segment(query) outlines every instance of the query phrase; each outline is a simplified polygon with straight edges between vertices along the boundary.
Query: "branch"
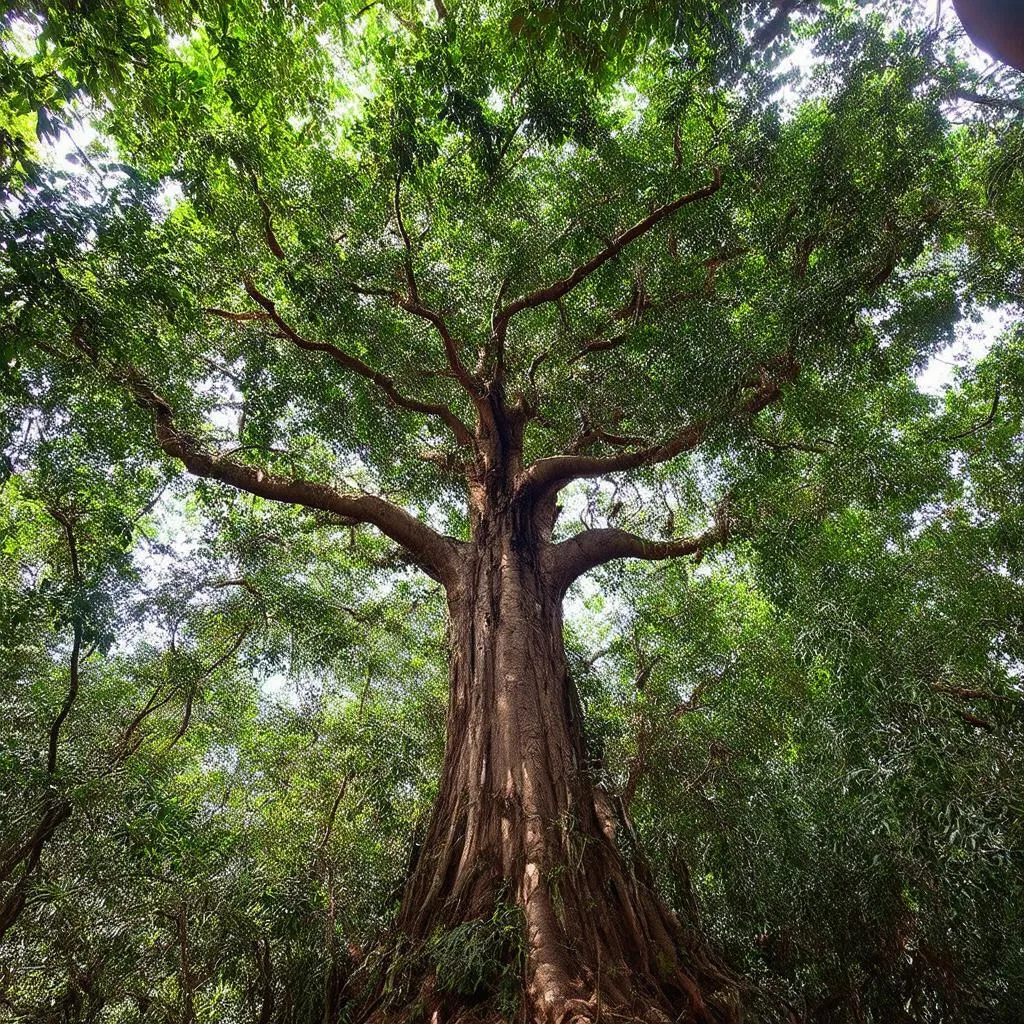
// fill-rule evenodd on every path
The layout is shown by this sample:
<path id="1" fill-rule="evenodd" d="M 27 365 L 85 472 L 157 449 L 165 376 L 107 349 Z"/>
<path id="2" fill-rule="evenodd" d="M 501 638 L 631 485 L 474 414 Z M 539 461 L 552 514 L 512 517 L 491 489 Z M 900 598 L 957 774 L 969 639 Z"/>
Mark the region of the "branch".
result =
<path id="1" fill-rule="evenodd" d="M 772 449 L 780 451 L 793 450 L 810 454 L 827 455 L 832 454 L 831 448 L 825 446 L 804 441 L 791 441 L 781 442 L 755 432 L 754 439 Z"/>
<path id="2" fill-rule="evenodd" d="M 405 225 L 401 209 L 400 176 L 395 181 L 394 208 L 397 224 L 403 243 L 403 254 L 407 293 L 404 297 L 397 293 L 391 293 L 393 299 L 401 308 L 431 323 L 437 330 L 441 338 L 449 365 L 456 378 L 472 397 L 481 393 L 480 381 L 463 363 L 458 353 L 458 348 L 447 327 L 441 314 L 426 305 L 421 301 L 415 277 L 412 259 L 412 243 Z"/>
<path id="3" fill-rule="evenodd" d="M 48 740 L 47 771 L 51 776 L 56 772 L 57 766 L 60 732 L 77 699 L 80 682 L 80 664 L 84 630 L 81 615 L 76 612 L 73 617 L 73 638 L 69 664 L 69 688 L 59 712 L 51 724 Z M 71 517 L 56 509 L 48 508 L 49 515 L 63 528 L 67 542 L 77 600 L 78 596 L 77 591 L 81 584 L 81 574 L 76 541 Z"/>
<path id="4" fill-rule="evenodd" d="M 264 311 L 260 312 L 253 311 L 243 312 L 234 312 L 215 307 L 206 307 L 203 312 L 234 322 L 262 321 L 270 319 L 270 314 Z"/>
<path id="5" fill-rule="evenodd" d="M 977 728 L 983 729 L 991 733 L 995 733 L 995 726 L 987 720 L 967 711 L 961 711 L 960 716 L 967 724 Z"/>
<path id="6" fill-rule="evenodd" d="M 584 358 L 592 352 L 607 351 L 617 348 L 627 340 L 628 335 L 624 332 L 609 338 L 597 338 L 587 343 L 568 359 L 568 363 L 572 364 Z"/>
<path id="7" fill-rule="evenodd" d="M 134 735 L 148 717 L 167 705 L 174 697 L 176 692 L 173 687 L 164 692 L 163 683 L 157 685 L 146 704 L 136 714 L 129 723 L 116 745 L 111 751 L 108 757 L 109 770 L 120 764 L 137 751 L 142 744 L 144 736 L 134 741 Z"/>
<path id="8" fill-rule="evenodd" d="M 551 358 L 552 352 L 552 345 L 546 349 L 535 355 L 531 362 L 528 372 L 528 378 L 530 389 L 535 392 L 537 387 L 536 380 L 536 375 L 539 369 L 544 362 Z"/>
<path id="9" fill-rule="evenodd" d="M 190 686 L 186 699 L 180 724 L 174 735 L 160 753 L 165 753 L 172 749 L 185 735 L 191 723 L 195 699 L 200 686 L 216 672 L 222 666 L 235 655 L 249 634 L 252 628 L 252 623 L 247 623 L 243 628 L 234 638 L 222 655 L 215 659 L 213 663 L 202 671 L 197 680 Z"/>
<path id="10" fill-rule="evenodd" d="M 646 439 L 636 436 L 614 434 L 599 428 L 585 430 L 574 443 L 574 453 L 582 452 L 596 444 L 603 443 L 616 448 L 626 448 L 647 445 Z"/>
<path id="11" fill-rule="evenodd" d="M 609 456 L 561 455 L 540 459 L 530 465 L 523 477 L 521 490 L 539 495 L 551 489 L 557 489 L 576 479 L 597 477 L 665 462 L 684 452 L 695 449 L 705 437 L 706 423 L 689 424 L 667 441 L 630 452 L 624 452 Z"/>
<path id="12" fill-rule="evenodd" d="M 631 324 L 619 333 L 611 337 L 597 336 L 585 344 L 567 360 L 570 364 L 578 361 L 593 352 L 613 350 L 628 340 L 630 327 L 636 327 L 641 321 L 643 316 L 650 311 L 663 312 L 679 304 L 704 298 L 709 299 L 715 295 L 715 283 L 719 269 L 728 262 L 749 253 L 749 247 L 744 246 L 728 250 L 703 260 L 704 280 L 702 287 L 687 289 L 674 292 L 660 299 L 648 296 L 642 289 L 635 286 L 630 301 L 610 315 L 613 322 L 630 320 Z"/>
<path id="13" fill-rule="evenodd" d="M 258 196 L 258 200 L 264 217 L 264 229 L 265 239 L 270 250 L 276 259 L 283 261 L 287 259 L 287 255 L 278 240 L 274 231 L 272 221 L 272 214 L 269 205 L 262 196 Z"/>
<path id="14" fill-rule="evenodd" d="M 157 440 L 166 454 L 181 461 L 193 475 L 217 481 L 269 500 L 330 512 L 351 520 L 372 525 L 408 551 L 413 561 L 433 578 L 447 584 L 455 578 L 459 558 L 458 542 L 440 534 L 401 508 L 379 497 L 367 494 L 344 494 L 327 485 L 312 481 L 283 477 L 260 468 L 231 461 L 207 450 L 200 439 L 178 428 L 171 406 L 134 371 L 129 370 L 123 376 L 136 401 L 153 415 Z"/>
<path id="15" fill-rule="evenodd" d="M 406 228 L 401 210 L 400 193 L 401 176 L 396 176 L 394 196 L 394 209 L 399 230 L 403 242 L 404 256 L 404 261 L 408 295 L 410 300 L 419 303 L 419 296 L 415 278 L 412 260 L 412 244 Z"/>
<path id="16" fill-rule="evenodd" d="M 460 358 L 457 345 L 440 313 L 410 296 L 404 296 L 396 290 L 363 286 L 350 282 L 347 287 L 356 294 L 365 296 L 389 298 L 394 304 L 413 315 L 425 320 L 434 326 L 442 340 L 447 361 L 455 378 L 474 400 L 479 400 L 483 390 L 481 381 L 467 368 Z"/>
<path id="17" fill-rule="evenodd" d="M 41 818 L 31 837 L 26 841 L 3 851 L 3 861 L 0 865 L 0 882 L 5 882 L 19 865 L 23 865 L 20 877 L 0 903 L 0 943 L 19 918 L 24 908 L 31 879 L 37 868 L 44 849 L 59 828 L 72 814 L 72 803 L 61 795 L 52 783 L 43 796 Z M 81 615 L 76 611 L 73 616 L 73 640 L 69 666 L 70 680 L 68 692 L 57 715 L 51 724 L 48 737 L 47 772 L 52 778 L 57 769 L 60 732 L 77 699 L 80 684 L 79 673 L 84 630 Z M 58 509 L 48 507 L 47 511 L 65 532 L 77 600 L 82 578 L 72 517 Z"/>
<path id="18" fill-rule="evenodd" d="M 277 260 L 282 261 L 287 260 L 287 255 L 276 236 L 273 226 L 272 212 L 270 207 L 260 190 L 258 178 L 255 171 L 249 170 L 252 186 L 262 213 L 263 219 L 264 236 L 268 247 Z"/>
<path id="19" fill-rule="evenodd" d="M 615 311 L 611 316 L 612 322 L 621 322 L 630 318 L 631 322 L 623 331 L 610 337 L 598 336 L 589 341 L 566 361 L 570 364 L 577 362 L 591 353 L 616 349 L 629 339 L 629 330 L 641 323 L 642 316 L 651 310 L 662 312 L 684 302 L 692 301 L 713 295 L 713 282 L 715 270 L 711 269 L 712 263 L 716 269 L 719 264 L 712 260 L 706 260 L 706 282 L 703 288 L 678 291 L 660 300 L 636 292 L 628 305 Z"/>
<path id="20" fill-rule="evenodd" d="M 1001 398 L 1001 392 L 1000 387 L 997 383 L 995 390 L 992 404 L 989 412 L 985 418 L 973 426 L 960 432 L 949 435 L 942 436 L 939 440 L 946 442 L 950 442 L 963 439 L 991 426 L 994 421 L 999 405 Z"/>
<path id="21" fill-rule="evenodd" d="M 1011 699 L 1004 695 L 992 693 L 988 691 L 954 686 L 937 682 L 931 684 L 931 689 L 936 692 L 966 700 L 982 700 L 1005 701 Z"/>
<path id="22" fill-rule="evenodd" d="M 2 943 L 7 933 L 17 921 L 24 909 L 31 879 L 39 864 L 43 851 L 61 824 L 71 817 L 73 806 L 67 798 L 57 796 L 56 791 L 50 789 L 44 798 L 44 808 L 43 815 L 29 842 L 16 852 L 16 858 L 9 861 L 11 872 L 24 861 L 21 876 L 0 905 L 0 943 Z"/>
<path id="23" fill-rule="evenodd" d="M 696 554 L 698 562 L 708 548 L 725 542 L 729 538 L 730 526 L 725 507 L 719 509 L 713 526 L 700 536 L 662 541 L 650 540 L 617 528 L 591 529 L 553 546 L 549 552 L 551 571 L 555 584 L 563 593 L 574 580 L 592 568 L 620 558 L 632 558 L 657 561 Z"/>
<path id="24" fill-rule="evenodd" d="M 72 808 L 66 798 L 56 799 L 57 795 L 55 790 L 49 790 L 43 797 L 41 819 L 29 837 L 20 843 L 16 842 L 2 851 L 0 863 L 0 883 L 6 883 L 17 867 L 24 861 L 37 853 L 48 840 L 57 826 L 70 817 Z"/>
<path id="25" fill-rule="evenodd" d="M 572 290 L 632 242 L 646 234 L 663 220 L 684 206 L 713 195 L 722 187 L 723 181 L 721 170 L 716 167 L 712 183 L 704 187 L 657 208 L 648 217 L 611 239 L 603 249 L 586 262 L 576 267 L 567 277 L 518 298 L 503 309 L 496 319 L 495 329 L 499 334 L 503 333 L 512 317 L 527 309 L 558 300 Z"/>
<path id="26" fill-rule="evenodd" d="M 498 382 L 503 381 L 505 372 L 505 332 L 496 330 L 496 323 L 508 285 L 508 276 L 502 279 L 492 304 L 490 331 L 491 336 L 496 342 L 494 379 Z M 486 347 L 481 347 L 477 370 L 478 375 L 482 373 L 485 366 L 487 354 Z"/>
<path id="27" fill-rule="evenodd" d="M 406 228 L 401 209 L 401 177 L 397 176 L 395 183 L 393 205 L 398 228 L 403 244 L 403 258 L 406 283 L 406 295 L 392 289 L 366 287 L 353 283 L 347 286 L 358 295 L 388 298 L 402 309 L 432 324 L 441 338 L 448 364 L 455 378 L 475 401 L 479 400 L 483 390 L 481 380 L 466 367 L 459 356 L 457 343 L 451 334 L 441 314 L 421 301 L 415 276 L 412 259 L 412 241 Z"/>
<path id="28" fill-rule="evenodd" d="M 1012 110 L 1024 113 L 1024 101 L 982 94 L 968 89 L 957 89 L 952 94 L 953 98 L 999 110 Z"/>
<path id="29" fill-rule="evenodd" d="M 695 449 L 703 440 L 713 424 L 712 420 L 700 420 L 687 425 L 665 441 L 632 451 L 606 456 L 591 456 L 566 454 L 540 459 L 531 464 L 523 475 L 520 487 L 520 492 L 538 495 L 559 489 L 575 479 L 590 478 L 664 463 L 685 452 Z M 760 382 L 747 382 L 743 387 L 756 389 L 751 395 L 736 404 L 723 419 L 752 417 L 780 397 L 782 384 L 794 379 L 800 367 L 787 353 L 759 369 Z M 626 439 L 609 435 L 615 444 Z"/>
<path id="30" fill-rule="evenodd" d="M 302 337 L 280 316 L 273 301 L 257 289 L 251 281 L 245 280 L 246 293 L 262 307 L 267 318 L 273 321 L 284 337 L 303 350 L 322 352 L 347 369 L 375 383 L 395 406 L 411 411 L 439 417 L 452 431 L 458 444 L 464 446 L 472 446 L 473 441 L 471 432 L 458 416 L 443 404 L 428 403 L 404 396 L 398 390 L 394 380 L 352 355 L 329 343 L 313 342 Z"/>

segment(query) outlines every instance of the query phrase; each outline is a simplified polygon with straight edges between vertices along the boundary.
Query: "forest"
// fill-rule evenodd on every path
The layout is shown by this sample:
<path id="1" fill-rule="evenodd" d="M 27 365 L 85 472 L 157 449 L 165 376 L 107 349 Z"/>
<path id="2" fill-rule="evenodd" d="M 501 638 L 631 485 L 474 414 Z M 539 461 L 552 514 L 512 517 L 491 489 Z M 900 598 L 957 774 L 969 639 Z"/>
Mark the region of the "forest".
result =
<path id="1" fill-rule="evenodd" d="M 1018 1024 L 1024 1016 L 1024 12 L 1013 0 L 7 0 L 0 15 L 0 1023 L 52 1024 Z"/>

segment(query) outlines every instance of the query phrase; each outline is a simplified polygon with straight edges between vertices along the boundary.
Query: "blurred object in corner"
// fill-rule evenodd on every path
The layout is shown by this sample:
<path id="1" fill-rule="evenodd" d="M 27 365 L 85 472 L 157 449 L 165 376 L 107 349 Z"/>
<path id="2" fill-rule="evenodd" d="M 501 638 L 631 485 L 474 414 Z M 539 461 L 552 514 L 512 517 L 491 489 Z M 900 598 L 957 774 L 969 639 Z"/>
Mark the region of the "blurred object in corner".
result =
<path id="1" fill-rule="evenodd" d="M 1024 0 L 953 0 L 954 7 L 968 35 L 976 45 L 999 60 L 1019 70 L 1024 71 Z"/>

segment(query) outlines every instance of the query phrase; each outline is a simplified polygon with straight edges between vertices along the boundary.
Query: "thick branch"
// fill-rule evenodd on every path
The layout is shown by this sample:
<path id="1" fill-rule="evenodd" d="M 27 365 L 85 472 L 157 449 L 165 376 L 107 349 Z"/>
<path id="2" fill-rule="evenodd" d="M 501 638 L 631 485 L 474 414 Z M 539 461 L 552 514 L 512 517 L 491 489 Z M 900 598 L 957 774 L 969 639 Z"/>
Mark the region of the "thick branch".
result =
<path id="1" fill-rule="evenodd" d="M 579 576 L 591 569 L 616 559 L 627 558 L 658 560 L 694 555 L 699 559 L 708 548 L 725 542 L 729 535 L 729 522 L 725 511 L 721 510 L 714 525 L 704 533 L 696 537 L 667 540 L 650 540 L 617 528 L 591 529 L 553 546 L 549 554 L 552 575 L 555 583 L 563 592 Z"/>
<path id="2" fill-rule="evenodd" d="M 609 351 L 619 347 L 627 340 L 627 334 L 623 332 L 609 338 L 596 338 L 586 343 L 573 355 L 567 360 L 571 364 L 577 362 L 593 352 Z"/>
<path id="3" fill-rule="evenodd" d="M 957 99 L 998 110 L 1011 110 L 1024 113 L 1024 101 L 1014 99 L 983 94 L 967 89 L 957 89 L 952 96 Z"/>
<path id="4" fill-rule="evenodd" d="M 344 494 L 324 484 L 312 481 L 283 477 L 260 468 L 235 462 L 208 451 L 200 439 L 177 428 L 171 406 L 134 372 L 128 372 L 126 381 L 138 403 L 153 414 L 158 443 L 167 454 L 182 461 L 191 474 L 217 481 L 269 500 L 331 512 L 353 521 L 372 525 L 408 551 L 413 561 L 434 578 L 446 584 L 455 577 L 458 559 L 458 542 L 443 536 L 401 508 L 379 497 L 367 494 Z"/>
<path id="5" fill-rule="evenodd" d="M 611 239 L 605 247 L 586 262 L 578 266 L 566 277 L 552 284 L 535 290 L 516 299 L 502 310 L 495 322 L 495 329 L 499 334 L 504 331 L 511 318 L 527 309 L 558 300 L 576 287 L 631 243 L 649 232 L 663 220 L 684 206 L 713 195 L 722 187 L 723 180 L 721 172 L 717 167 L 711 184 L 661 206 L 643 220 Z"/>
<path id="6" fill-rule="evenodd" d="M 360 359 L 329 343 L 313 342 L 302 337 L 280 316 L 273 301 L 257 289 L 253 283 L 247 280 L 245 284 L 246 291 L 263 309 L 285 338 L 303 350 L 322 352 L 347 369 L 375 383 L 395 406 L 411 411 L 439 417 L 452 431 L 458 444 L 471 447 L 473 440 L 469 428 L 444 404 L 428 403 L 407 397 L 399 392 L 393 379 L 378 371 Z"/>
<path id="7" fill-rule="evenodd" d="M 59 827 L 72 815 L 72 804 L 51 785 L 43 795 L 41 818 L 32 835 L 24 842 L 3 851 L 3 859 L 0 865 L 0 882 L 6 881 L 19 866 L 23 865 L 17 882 L 0 903 L 0 944 L 19 918 L 24 908 L 32 877 L 38 866 L 43 852 Z M 60 732 L 78 697 L 80 682 L 80 664 L 84 630 L 81 614 L 76 611 L 73 618 L 73 639 L 69 665 L 69 688 L 61 707 L 50 726 L 48 737 L 47 770 L 49 776 L 54 776 L 57 769 Z M 83 581 L 72 517 L 57 508 L 48 508 L 49 515 L 62 527 L 66 537 L 76 597 Z"/>
<path id="8" fill-rule="evenodd" d="M 977 728 L 983 729 L 991 733 L 995 733 L 995 726 L 987 720 L 967 711 L 961 711 L 960 716 L 967 724 Z"/>
<path id="9" fill-rule="evenodd" d="M 981 700 L 1006 701 L 1011 699 L 1004 695 L 995 694 L 985 690 L 959 687 L 936 682 L 931 684 L 931 688 L 936 692 L 966 700 Z"/>
<path id="10" fill-rule="evenodd" d="M 557 489 L 576 479 L 591 478 L 666 462 L 683 452 L 692 450 L 700 444 L 707 429 L 704 423 L 689 424 L 666 441 L 633 451 L 623 452 L 608 456 L 562 455 L 540 459 L 533 463 L 524 474 L 522 489 L 539 495 L 551 489 Z"/>
<path id="11" fill-rule="evenodd" d="M 558 489 L 575 479 L 591 478 L 663 463 L 698 447 L 712 425 L 712 420 L 700 420 L 685 426 L 665 441 L 634 450 L 606 456 L 593 456 L 566 454 L 540 459 L 531 464 L 523 475 L 519 492 L 538 496 Z M 722 419 L 752 417 L 780 397 L 782 384 L 794 379 L 799 367 L 790 355 L 786 355 L 759 369 L 760 381 L 745 384 L 746 389 L 754 388 L 753 392 L 735 404 Z"/>
<path id="12" fill-rule="evenodd" d="M 259 180 L 255 172 L 250 170 L 249 174 L 254 192 L 262 214 L 263 221 L 264 237 L 268 247 L 277 260 L 284 262 L 288 256 L 280 244 L 273 227 L 273 217 L 271 208 L 260 191 Z"/>
<path id="13" fill-rule="evenodd" d="M 61 824 L 71 817 L 73 808 L 69 800 L 57 795 L 56 791 L 50 789 L 44 798 L 44 809 L 42 817 L 31 838 L 5 864 L 5 871 L 12 872 L 19 864 L 25 863 L 17 882 L 0 905 L 0 944 L 19 918 L 24 908 L 31 879 L 39 864 L 43 851 Z"/>
<path id="14" fill-rule="evenodd" d="M 265 239 L 270 250 L 276 259 L 283 261 L 287 259 L 287 255 L 277 239 L 273 226 L 271 209 L 265 199 L 260 195 L 257 196 L 264 220 L 263 222 Z"/>
<path id="15" fill-rule="evenodd" d="M 59 824 L 66 820 L 71 815 L 71 805 L 64 799 L 56 799 L 57 793 L 51 788 L 43 798 L 41 819 L 33 831 L 25 840 L 9 846 L 0 853 L 0 884 L 7 882 L 20 864 L 34 856 L 37 858 L 39 853 Z"/>

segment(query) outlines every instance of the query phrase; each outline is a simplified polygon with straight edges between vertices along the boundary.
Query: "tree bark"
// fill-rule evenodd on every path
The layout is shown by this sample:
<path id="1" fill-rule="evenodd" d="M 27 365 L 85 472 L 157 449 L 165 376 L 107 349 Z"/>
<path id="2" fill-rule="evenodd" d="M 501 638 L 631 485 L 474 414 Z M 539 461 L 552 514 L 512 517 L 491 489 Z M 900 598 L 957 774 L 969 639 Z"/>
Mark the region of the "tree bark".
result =
<path id="1" fill-rule="evenodd" d="M 632 830 L 611 796 L 594 785 L 586 753 L 580 706 L 563 651 L 562 586 L 549 543 L 535 535 L 532 517 L 497 511 L 479 517 L 460 572 L 449 587 L 450 689 L 446 749 L 439 792 L 427 833 L 405 889 L 398 930 L 419 945 L 465 922 L 489 918 L 500 900 L 520 908 L 524 939 L 521 1021 L 538 1024 L 627 1020 L 648 1021 L 725 1021 L 733 1018 L 734 991 L 727 972 L 717 967 L 658 897 L 639 856 L 630 864 L 620 851 L 619 833 Z M 441 991 L 428 965 L 417 1000 L 433 1024 L 459 1021 L 469 1009 Z M 374 1019 L 410 1019 L 380 1012 Z"/>

